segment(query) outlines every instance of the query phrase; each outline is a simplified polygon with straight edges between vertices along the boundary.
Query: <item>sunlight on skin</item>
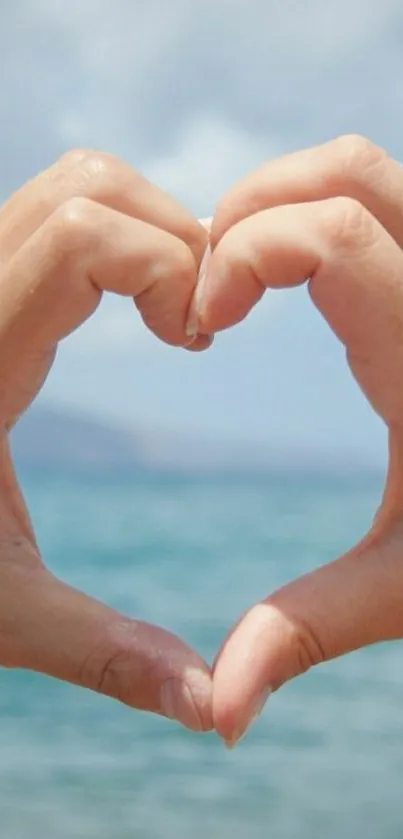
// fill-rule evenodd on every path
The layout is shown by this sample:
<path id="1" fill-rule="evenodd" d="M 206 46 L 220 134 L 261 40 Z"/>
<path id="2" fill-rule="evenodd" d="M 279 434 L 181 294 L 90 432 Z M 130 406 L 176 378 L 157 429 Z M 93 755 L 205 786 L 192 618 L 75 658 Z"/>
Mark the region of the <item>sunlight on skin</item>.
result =
<path id="1" fill-rule="evenodd" d="M 0 665 L 36 670 L 105 693 L 134 707 L 173 717 L 195 731 L 215 730 L 231 745 L 244 734 L 268 692 L 316 664 L 362 646 L 403 636 L 403 568 L 401 558 L 403 525 L 403 206 L 403 168 L 366 140 L 348 137 L 271 162 L 235 186 L 220 202 L 213 219 L 196 220 L 174 200 L 112 156 L 82 150 L 70 153 L 15 194 L 0 212 L 2 304 L 0 314 L 1 431 L 0 436 Z M 311 299 L 345 347 L 352 374 L 389 430 L 389 470 L 383 501 L 369 534 L 351 552 L 264 599 L 239 621 L 216 658 L 213 673 L 197 652 L 167 631 L 124 616 L 54 578 L 44 566 L 13 467 L 7 432 L 37 395 L 52 365 L 57 344 L 93 314 L 105 291 L 134 300 L 146 325 L 162 340 L 177 347 L 189 347 L 189 328 L 195 351 L 208 348 L 213 334 L 243 320 L 268 288 L 291 288 L 307 281 Z"/>

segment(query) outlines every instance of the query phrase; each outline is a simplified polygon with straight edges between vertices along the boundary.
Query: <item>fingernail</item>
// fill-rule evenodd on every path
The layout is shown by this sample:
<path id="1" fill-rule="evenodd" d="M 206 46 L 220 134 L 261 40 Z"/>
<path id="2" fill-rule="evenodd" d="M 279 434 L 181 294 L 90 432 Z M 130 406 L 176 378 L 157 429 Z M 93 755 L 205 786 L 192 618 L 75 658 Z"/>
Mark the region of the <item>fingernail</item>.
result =
<path id="1" fill-rule="evenodd" d="M 184 345 L 184 349 L 195 352 L 206 350 L 211 347 L 214 341 L 214 335 L 198 334 Z M 194 347 L 194 345 L 198 339 L 203 339 L 203 342 L 201 346 Z"/>
<path id="2" fill-rule="evenodd" d="M 225 741 L 225 744 L 228 749 L 233 749 L 248 732 L 253 724 L 259 717 L 272 691 L 270 687 L 265 687 L 263 691 L 259 694 L 251 704 L 236 727 L 231 738 Z"/>
<path id="3" fill-rule="evenodd" d="M 188 318 L 185 329 L 186 333 L 189 337 L 194 339 L 198 331 L 198 321 L 205 287 L 205 283 L 209 266 L 211 259 L 212 253 L 210 245 L 207 245 L 200 267 L 199 272 L 198 279 L 191 303 L 188 315 Z"/>
<path id="4" fill-rule="evenodd" d="M 203 730 L 203 726 L 200 714 L 199 714 L 191 691 L 188 685 L 178 679 L 171 678 L 167 680 L 163 685 L 161 689 L 160 702 L 161 713 L 170 719 L 176 720 L 188 728 L 194 731 L 199 732 Z"/>
<path id="5" fill-rule="evenodd" d="M 183 345 L 185 349 L 189 348 L 200 338 L 206 339 L 210 339 L 210 337 L 212 341 L 212 336 L 205 335 L 201 333 L 196 333 Z"/>

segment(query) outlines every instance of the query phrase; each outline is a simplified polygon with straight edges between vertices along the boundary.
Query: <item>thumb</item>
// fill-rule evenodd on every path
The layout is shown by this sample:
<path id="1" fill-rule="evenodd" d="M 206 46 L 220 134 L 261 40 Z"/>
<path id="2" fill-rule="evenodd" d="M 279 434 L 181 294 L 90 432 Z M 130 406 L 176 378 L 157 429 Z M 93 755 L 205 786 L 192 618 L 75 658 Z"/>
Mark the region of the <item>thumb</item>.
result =
<path id="1" fill-rule="evenodd" d="M 199 655 L 168 631 L 126 617 L 58 580 L 44 567 L 30 574 L 28 585 L 18 585 L 17 597 L 8 597 L 2 608 L 2 634 L 7 643 L 0 645 L 6 650 L 2 662 L 9 666 L 34 670 L 105 694 L 135 708 L 156 713 L 175 719 L 188 728 L 199 732 L 212 729 L 212 688 L 209 668 Z"/>
<path id="2" fill-rule="evenodd" d="M 213 682 L 213 721 L 217 731 L 231 747 L 242 737 L 259 714 L 269 694 L 290 679 L 307 671 L 311 666 L 373 643 L 403 637 L 403 565 L 401 559 L 403 547 L 403 518 L 386 529 L 380 518 L 370 533 L 356 548 L 337 560 L 289 584 L 249 610 L 231 633 L 215 663 Z"/>

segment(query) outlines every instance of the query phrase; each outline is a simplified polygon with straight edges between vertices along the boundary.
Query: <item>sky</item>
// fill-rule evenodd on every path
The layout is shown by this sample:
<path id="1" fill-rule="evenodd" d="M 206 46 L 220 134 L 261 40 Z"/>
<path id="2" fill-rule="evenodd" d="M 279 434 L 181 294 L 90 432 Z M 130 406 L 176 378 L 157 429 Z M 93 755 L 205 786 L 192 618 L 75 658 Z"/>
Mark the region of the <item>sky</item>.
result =
<path id="1" fill-rule="evenodd" d="M 211 216 L 222 193 L 250 170 L 276 156 L 350 132 L 364 134 L 403 161 L 403 8 L 401 0 L 281 0 L 146 0 L 14 0 L 0 5 L 0 201 L 70 148 L 84 146 L 116 153 L 180 200 L 198 216 Z M 212 350 L 197 356 L 163 345 L 145 329 L 130 301 L 107 297 L 92 320 L 64 343 L 41 396 L 42 403 L 66 406 L 135 428 L 144 423 L 219 439 L 252 440 L 285 452 L 306 451 L 317 457 L 355 457 L 379 465 L 385 457 L 385 432 L 353 381 L 345 361 L 344 352 L 309 300 L 305 288 L 291 291 L 268 293 L 244 324 L 218 336 Z"/>

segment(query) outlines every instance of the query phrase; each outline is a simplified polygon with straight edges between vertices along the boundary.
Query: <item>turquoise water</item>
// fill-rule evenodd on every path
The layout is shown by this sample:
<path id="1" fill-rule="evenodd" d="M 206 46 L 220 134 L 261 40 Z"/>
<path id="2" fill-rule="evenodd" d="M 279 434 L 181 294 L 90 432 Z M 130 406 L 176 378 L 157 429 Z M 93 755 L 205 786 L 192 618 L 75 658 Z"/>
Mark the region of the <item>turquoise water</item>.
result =
<path id="1" fill-rule="evenodd" d="M 192 837 L 196 839 L 334 839 L 355 837 L 401 839 L 403 832 L 403 645 L 396 643 L 349 655 L 287 685 L 271 699 L 260 722 L 234 752 L 227 752 L 214 735 L 198 736 L 181 730 L 173 723 L 136 712 L 94 694 L 35 675 L 3 671 L 0 676 L 0 839 L 164 839 Z M 353 543 L 367 527 L 380 496 L 381 480 L 348 481 L 290 477 L 279 480 L 229 481 L 148 479 L 145 483 L 60 480 L 26 477 L 24 482 L 46 561 L 64 578 L 129 613 L 168 626 L 196 645 L 210 660 L 233 620 L 251 603 L 290 578 L 334 557 Z"/>

